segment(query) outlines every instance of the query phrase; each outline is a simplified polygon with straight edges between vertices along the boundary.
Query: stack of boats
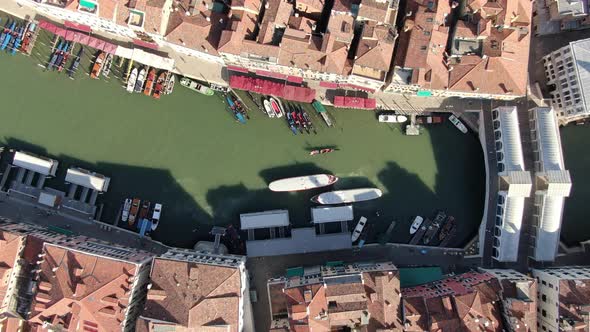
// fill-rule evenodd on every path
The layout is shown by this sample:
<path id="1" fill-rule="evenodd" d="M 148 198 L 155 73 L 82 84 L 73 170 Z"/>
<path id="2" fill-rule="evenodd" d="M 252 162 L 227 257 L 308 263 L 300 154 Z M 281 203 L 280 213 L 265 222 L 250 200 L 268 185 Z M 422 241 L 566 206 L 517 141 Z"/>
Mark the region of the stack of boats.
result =
<path id="1" fill-rule="evenodd" d="M 0 36 L 0 50 L 5 50 L 14 55 L 18 50 L 28 55 L 30 52 L 30 45 L 36 35 L 37 25 L 34 21 L 28 21 L 18 24 L 16 20 L 10 21 L 10 19 L 1 31 Z"/>
<path id="2" fill-rule="evenodd" d="M 168 71 L 162 71 L 158 76 L 156 68 L 144 67 L 133 67 L 129 73 L 126 86 L 126 91 L 130 93 L 142 93 L 147 96 L 151 96 L 156 99 L 160 99 L 162 94 L 168 94 L 172 93 L 175 83 L 175 75 Z"/>
<path id="3" fill-rule="evenodd" d="M 424 220 L 421 216 L 416 216 L 410 227 L 410 234 L 413 236 L 409 243 L 413 245 L 419 244 L 424 245 L 432 245 L 438 242 L 438 245 L 442 247 L 446 246 L 455 234 L 456 230 L 454 217 L 448 215 L 443 211 L 438 211 L 432 220 L 428 219 Z"/>
<path id="4" fill-rule="evenodd" d="M 287 103 L 283 104 L 280 100 L 273 97 L 267 98 L 261 97 L 261 101 L 263 106 L 262 108 L 267 116 L 271 118 L 280 118 L 284 116 L 288 126 L 292 133 L 295 135 L 299 133 L 303 134 L 305 130 L 309 134 L 312 132 L 317 133 L 309 115 L 299 104 L 295 104 Z M 253 101 L 257 101 L 254 97 Z"/>
<path id="5" fill-rule="evenodd" d="M 124 202 L 121 215 L 121 220 L 128 223 L 129 227 L 135 225 L 142 235 L 148 232 L 156 230 L 159 224 L 162 210 L 162 204 L 157 203 L 153 204 L 146 200 L 143 201 L 138 198 L 131 199 L 127 198 Z"/>

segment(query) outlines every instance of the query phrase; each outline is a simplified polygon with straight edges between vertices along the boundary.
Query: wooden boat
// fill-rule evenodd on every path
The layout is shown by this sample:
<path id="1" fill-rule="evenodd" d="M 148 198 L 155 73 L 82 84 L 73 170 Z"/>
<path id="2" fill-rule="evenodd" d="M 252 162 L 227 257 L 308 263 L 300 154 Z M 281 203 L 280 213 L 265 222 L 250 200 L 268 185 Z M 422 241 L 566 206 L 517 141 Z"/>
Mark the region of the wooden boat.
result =
<path id="1" fill-rule="evenodd" d="M 164 82 L 166 73 L 164 72 L 162 72 L 158 77 L 158 78 L 154 87 L 154 92 L 152 96 L 156 99 L 160 99 L 162 92 L 164 88 Z"/>
<path id="2" fill-rule="evenodd" d="M 103 67 L 102 74 L 104 77 L 108 77 L 110 73 L 111 67 L 112 67 L 113 55 L 109 53 L 106 57 L 104 63 Z"/>
<path id="3" fill-rule="evenodd" d="M 148 74 L 146 82 L 144 91 L 144 95 L 149 96 L 150 96 L 153 90 L 156 80 L 156 70 L 153 68 L 151 68 Z"/>
<path id="4" fill-rule="evenodd" d="M 366 224 L 367 220 L 364 216 L 361 216 L 351 236 L 351 241 L 354 242 L 360 237 L 364 228 Z"/>
<path id="5" fill-rule="evenodd" d="M 8 46 L 12 38 L 12 34 L 16 26 L 16 21 L 13 21 L 10 27 L 4 29 L 4 38 L 1 45 L 0 46 L 0 50 L 5 50 Z"/>
<path id="6" fill-rule="evenodd" d="M 147 69 L 143 68 L 139 71 L 137 78 L 134 89 L 134 92 L 140 93 L 139 92 L 143 91 L 143 87 L 145 82 L 146 76 L 146 70 Z"/>
<path id="7" fill-rule="evenodd" d="M 271 97 L 270 99 L 270 103 L 272 111 L 274 112 L 276 117 L 278 118 L 282 117 L 285 113 L 284 109 L 281 108 L 280 105 L 276 99 Z"/>
<path id="8" fill-rule="evenodd" d="M 137 198 L 132 199 L 132 203 L 129 214 L 128 221 L 128 223 L 131 227 L 135 222 L 136 218 L 139 211 L 141 201 Z"/>
<path id="9" fill-rule="evenodd" d="M 100 52 L 96 58 L 96 59 L 91 72 L 90 77 L 94 79 L 98 79 L 99 76 L 102 69 L 103 63 L 106 56 L 106 53 L 102 52 Z"/>
<path id="10" fill-rule="evenodd" d="M 16 32 L 15 35 L 15 40 L 13 45 L 11 49 L 11 55 L 17 54 L 16 53 L 20 47 L 24 33 L 28 27 L 29 26 L 26 27 L 19 27 Z"/>
<path id="11" fill-rule="evenodd" d="M 290 113 L 286 113 L 286 119 L 289 127 L 294 135 L 298 134 L 297 133 L 297 130 L 295 126 L 295 124 L 293 118 L 292 118 Z"/>
<path id="12" fill-rule="evenodd" d="M 36 30 L 37 26 L 35 22 L 30 22 L 30 23 L 24 35 L 21 47 L 20 48 L 21 51 L 27 53 L 28 51 L 27 49 Z"/>
<path id="13" fill-rule="evenodd" d="M 317 134 L 317 132 L 314 127 L 310 117 L 306 111 L 300 106 L 302 105 L 297 105 L 297 106 L 303 117 L 306 123 L 308 128 L 314 132 L 314 134 Z"/>
<path id="14" fill-rule="evenodd" d="M 430 242 L 434 237 L 436 235 L 442 224 L 446 220 L 447 216 L 445 212 L 441 211 L 438 211 L 437 214 L 434 219 L 431 226 L 429 226 L 424 235 L 424 236 L 422 240 L 423 244 L 429 244 Z"/>
<path id="15" fill-rule="evenodd" d="M 449 117 L 449 121 L 458 129 L 463 133 L 466 134 L 468 131 L 465 125 L 454 115 L 450 115 Z"/>
<path id="16" fill-rule="evenodd" d="M 265 99 L 263 99 L 263 106 L 267 114 L 270 118 L 274 118 L 276 114 L 274 113 L 269 100 Z"/>
<path id="17" fill-rule="evenodd" d="M 17 25 L 14 29 L 13 28 L 9 34 L 9 38 L 10 36 L 9 42 L 6 47 L 6 49 L 7 51 L 12 50 L 12 49 L 17 38 L 18 32 L 19 32 L 21 28 L 20 25 Z"/>
<path id="18" fill-rule="evenodd" d="M 324 149 L 314 150 L 310 152 L 310 154 L 311 156 L 320 154 L 324 154 L 328 153 L 333 152 L 336 150 L 332 148 L 326 148 Z"/>
<path id="19" fill-rule="evenodd" d="M 137 68 L 133 68 L 129 76 L 126 89 L 128 91 L 126 92 L 132 93 L 134 90 L 135 84 L 137 80 L 138 73 L 138 69 Z"/>
<path id="20" fill-rule="evenodd" d="M 68 51 L 70 47 L 71 43 L 67 42 L 66 41 L 64 48 L 59 52 L 58 53 L 56 61 L 53 68 L 59 70 L 62 65 L 65 55 Z"/>
<path id="21" fill-rule="evenodd" d="M 175 75 L 169 72 L 168 73 L 169 76 L 168 76 L 165 83 L 165 94 L 171 94 L 173 91 L 175 83 Z"/>
<path id="22" fill-rule="evenodd" d="M 73 76 L 75 72 L 79 66 L 83 52 L 83 48 L 81 45 L 80 49 L 76 55 L 76 57 L 73 62 L 68 71 L 68 73 L 69 77 L 73 79 Z"/>
<path id="23" fill-rule="evenodd" d="M 449 235 L 451 231 L 455 226 L 455 221 L 454 217 L 450 216 L 449 215 L 446 222 L 442 228 L 439 234 L 439 240 L 442 241 Z"/>
<path id="24" fill-rule="evenodd" d="M 61 72 L 65 66 L 69 57 L 70 53 L 74 46 L 74 44 L 72 43 L 68 45 L 67 45 L 66 49 L 62 52 L 62 56 L 58 64 L 57 63 L 57 68 L 58 72 Z"/>
<path id="25" fill-rule="evenodd" d="M 186 77 L 184 77 L 180 79 L 180 83 L 181 85 L 194 91 L 200 93 L 204 95 L 211 96 L 215 93 L 214 92 L 213 90 L 190 79 Z"/>
<path id="26" fill-rule="evenodd" d="M 378 121 L 382 123 L 402 123 L 407 121 L 408 120 L 406 116 L 402 115 L 398 115 L 394 113 L 383 113 L 378 116 Z"/>
<path id="27" fill-rule="evenodd" d="M 240 123 L 245 124 L 246 122 L 246 120 L 242 113 L 238 108 L 238 107 L 234 102 L 230 95 L 226 95 L 226 99 L 230 108 L 230 109 L 234 115 L 234 116 Z"/>
<path id="28" fill-rule="evenodd" d="M 52 55 L 48 64 L 46 68 L 49 70 L 51 70 L 55 64 L 57 60 L 59 52 L 61 52 L 61 50 L 65 45 L 66 44 L 62 41 L 55 50 L 52 54 Z"/>
<path id="29" fill-rule="evenodd" d="M 149 201 L 145 200 L 146 201 L 143 201 L 138 215 L 140 219 L 145 219 L 148 215 L 151 204 Z"/>
<path id="30" fill-rule="evenodd" d="M 123 222 L 127 222 L 129 217 L 130 209 L 131 209 L 132 201 L 131 199 L 125 199 L 124 206 L 123 204 L 122 214 L 121 218 Z"/>

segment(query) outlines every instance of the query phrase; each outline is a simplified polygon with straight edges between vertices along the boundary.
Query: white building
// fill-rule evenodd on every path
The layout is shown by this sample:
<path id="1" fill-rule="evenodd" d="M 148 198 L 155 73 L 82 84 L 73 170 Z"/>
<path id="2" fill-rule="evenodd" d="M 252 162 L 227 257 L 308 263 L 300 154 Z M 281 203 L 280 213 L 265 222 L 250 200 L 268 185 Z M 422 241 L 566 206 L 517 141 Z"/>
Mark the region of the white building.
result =
<path id="1" fill-rule="evenodd" d="M 530 196 L 532 186 L 531 173 L 525 170 L 517 111 L 516 107 L 498 107 L 492 111 L 499 181 L 498 202 L 496 210 L 492 256 L 500 262 L 513 262 L 517 260 L 520 235 L 524 210 L 525 199 Z"/>
<path id="2" fill-rule="evenodd" d="M 589 322 L 590 300 L 590 267 L 576 267 L 568 267 L 544 269 L 541 270 L 533 269 L 532 274 L 537 279 L 538 289 L 537 295 L 538 323 L 538 331 L 550 332 L 567 331 L 587 331 L 590 327 Z"/>
<path id="3" fill-rule="evenodd" d="M 535 200 L 535 212 L 534 216 L 536 232 L 534 237 L 532 258 L 538 261 L 554 261 L 558 249 L 565 198 L 569 196 L 572 184 L 570 174 L 565 168 L 559 132 L 558 122 L 555 111 L 551 108 L 539 107 L 530 111 L 532 133 L 531 133 L 535 158 L 534 170 L 536 183 Z"/>
<path id="4" fill-rule="evenodd" d="M 565 123 L 583 118 L 590 115 L 590 110 L 587 106 L 590 100 L 590 67 L 587 65 L 590 60 L 590 38 L 571 42 L 571 43 L 543 57 L 545 71 L 548 86 L 554 86 L 554 90 L 550 92 L 551 96 L 551 105 L 557 112 L 557 116 L 561 124 Z"/>

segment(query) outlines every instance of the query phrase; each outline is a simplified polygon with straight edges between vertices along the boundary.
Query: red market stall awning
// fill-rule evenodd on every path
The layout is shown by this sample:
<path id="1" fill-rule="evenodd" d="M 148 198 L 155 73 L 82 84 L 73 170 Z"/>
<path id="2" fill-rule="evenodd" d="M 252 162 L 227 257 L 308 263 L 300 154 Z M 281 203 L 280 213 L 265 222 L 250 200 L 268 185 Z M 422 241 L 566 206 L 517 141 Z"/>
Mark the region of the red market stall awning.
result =
<path id="1" fill-rule="evenodd" d="M 66 30 L 64 28 L 56 27 L 55 31 L 54 33 L 59 36 L 64 37 L 65 37 L 66 33 Z"/>
<path id="2" fill-rule="evenodd" d="M 87 25 L 80 24 L 70 21 L 65 21 L 64 25 L 65 25 L 66 28 L 73 29 L 84 32 L 89 33 L 92 31 L 91 27 Z"/>
<path id="3" fill-rule="evenodd" d="M 229 65 L 227 67 L 228 71 L 229 70 L 237 72 L 247 73 L 249 72 L 248 69 L 237 66 Z"/>
<path id="4" fill-rule="evenodd" d="M 157 50 L 158 50 L 158 46 L 156 43 L 146 42 L 141 40 L 135 39 L 133 40 L 133 44 L 138 46 L 150 49 Z"/>
<path id="5" fill-rule="evenodd" d="M 372 98 L 367 98 L 369 99 L 365 99 L 365 109 L 369 109 L 372 110 L 376 109 L 376 100 Z"/>
<path id="6" fill-rule="evenodd" d="M 376 90 L 365 87 L 347 83 L 346 83 L 338 85 L 341 88 L 346 88 L 358 90 L 363 91 L 370 93 L 374 93 L 375 91 Z"/>
<path id="7" fill-rule="evenodd" d="M 117 49 L 117 45 L 115 45 L 111 43 L 105 43 L 105 47 L 102 49 L 106 52 L 111 54 L 115 54 L 115 53 Z"/>
<path id="8" fill-rule="evenodd" d="M 75 36 L 75 34 L 76 32 L 69 30 L 67 30 L 65 35 L 64 37 L 66 41 L 73 41 Z"/>
<path id="9" fill-rule="evenodd" d="M 287 81 L 294 83 L 299 84 L 303 83 L 303 79 L 302 77 L 294 76 L 289 75 L 288 77 L 287 75 Z"/>
<path id="10" fill-rule="evenodd" d="M 285 99 L 300 102 L 304 102 L 311 103 L 315 98 L 315 91 L 311 89 L 303 87 L 289 86 L 284 86 L 283 98 Z"/>
<path id="11" fill-rule="evenodd" d="M 276 73 L 270 71 L 260 70 L 256 70 L 256 75 L 261 76 L 274 78 L 282 80 L 286 80 L 287 79 L 287 75 Z"/>
<path id="12" fill-rule="evenodd" d="M 287 86 L 281 83 L 271 81 L 259 78 L 254 78 L 236 75 L 232 75 L 230 78 L 230 87 L 232 88 L 249 91 L 265 95 L 270 95 L 283 98 L 287 100 L 302 102 L 312 102 L 315 97 L 315 91 L 309 88 L 293 86 Z"/>
<path id="13" fill-rule="evenodd" d="M 322 87 L 333 89 L 334 89 L 338 88 L 338 84 L 336 83 L 324 81 L 320 81 L 319 85 Z"/>
<path id="14" fill-rule="evenodd" d="M 376 108 L 376 100 L 369 98 L 352 97 L 340 96 L 334 96 L 334 106 L 336 107 L 356 109 L 369 109 L 371 110 Z"/>

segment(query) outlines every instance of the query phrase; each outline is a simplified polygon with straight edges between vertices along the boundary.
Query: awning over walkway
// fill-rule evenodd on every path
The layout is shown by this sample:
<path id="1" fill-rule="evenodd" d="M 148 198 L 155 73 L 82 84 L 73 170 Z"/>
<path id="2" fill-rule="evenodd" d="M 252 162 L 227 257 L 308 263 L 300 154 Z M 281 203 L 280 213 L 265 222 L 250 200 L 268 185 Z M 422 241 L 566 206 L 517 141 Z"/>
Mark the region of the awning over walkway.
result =
<path id="1" fill-rule="evenodd" d="M 101 50 L 108 53 L 114 54 L 116 49 L 117 49 L 117 45 L 111 43 L 88 35 L 86 33 L 74 31 L 66 29 L 59 27 L 52 23 L 47 21 L 41 20 L 39 23 L 39 27 L 66 39 L 68 41 L 72 41 L 92 47 L 96 49 Z M 79 26 L 84 27 L 83 24 Z"/>
<path id="2" fill-rule="evenodd" d="M 174 67 L 174 60 L 169 58 L 164 57 L 154 54 L 146 52 L 140 49 L 131 49 L 120 46 L 118 46 L 115 52 L 115 55 L 136 61 L 145 65 L 166 70 L 172 70 Z"/>
<path id="3" fill-rule="evenodd" d="M 14 155 L 13 161 L 12 165 L 19 167 L 38 173 L 45 175 L 55 176 L 58 164 L 56 160 L 51 159 L 37 156 L 36 155 L 24 152 L 20 152 L 16 151 Z"/>
<path id="4" fill-rule="evenodd" d="M 286 80 L 287 79 L 287 75 L 282 74 L 269 71 L 261 70 L 256 70 L 256 75 L 261 76 L 274 78 L 282 80 Z"/>
<path id="5" fill-rule="evenodd" d="M 81 168 L 68 168 L 66 176 L 65 181 L 74 184 L 102 192 L 106 192 L 109 186 L 110 178 L 104 176 Z"/>
<path id="6" fill-rule="evenodd" d="M 254 78 L 235 75 L 230 77 L 230 87 L 236 89 L 249 91 L 265 95 L 270 95 L 283 98 L 292 101 L 311 103 L 315 97 L 315 91 L 309 88 L 293 86 L 287 86 L 281 83 L 271 81 L 259 78 Z"/>
<path id="7" fill-rule="evenodd" d="M 158 46 L 156 43 L 146 42 L 141 40 L 135 39 L 133 40 L 133 44 L 138 46 L 150 49 L 157 50 L 158 50 Z"/>
<path id="8" fill-rule="evenodd" d="M 346 108 L 363 109 L 367 109 L 371 110 L 376 108 L 376 100 L 371 98 L 350 97 L 346 96 L 334 96 L 334 107 Z"/>
<path id="9" fill-rule="evenodd" d="M 65 27 L 69 29 L 73 29 L 84 32 L 89 33 L 92 31 L 91 27 L 87 25 L 80 24 L 70 21 L 65 21 L 64 24 Z"/>
<path id="10" fill-rule="evenodd" d="M 331 207 L 317 207 L 311 209 L 312 221 L 315 224 L 321 223 L 336 222 L 353 220 L 353 209 L 352 205 L 345 205 L 347 206 Z"/>
<path id="11" fill-rule="evenodd" d="M 240 214 L 241 230 L 255 229 L 277 227 L 284 227 L 289 225 L 289 217 L 288 210 L 273 210 L 264 212 L 252 213 Z"/>
<path id="12" fill-rule="evenodd" d="M 248 69 L 237 66 L 228 65 L 227 68 L 229 70 L 238 72 L 247 73 L 250 71 Z"/>

